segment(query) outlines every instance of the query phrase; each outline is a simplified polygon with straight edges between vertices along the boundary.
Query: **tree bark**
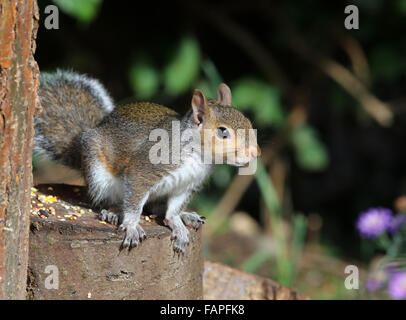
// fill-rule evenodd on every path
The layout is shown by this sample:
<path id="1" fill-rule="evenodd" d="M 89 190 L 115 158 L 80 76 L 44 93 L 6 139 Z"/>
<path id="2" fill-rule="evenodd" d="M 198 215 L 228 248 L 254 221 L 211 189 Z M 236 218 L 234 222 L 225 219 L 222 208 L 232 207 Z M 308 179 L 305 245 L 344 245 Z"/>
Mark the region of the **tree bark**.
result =
<path id="1" fill-rule="evenodd" d="M 36 0 L 0 0 L 0 299 L 25 299 L 26 293 L 30 204 L 30 189 L 32 182 L 33 117 L 35 112 L 40 110 L 40 104 L 37 94 L 39 70 L 33 56 L 35 51 L 35 40 L 38 27 L 39 14 Z"/>

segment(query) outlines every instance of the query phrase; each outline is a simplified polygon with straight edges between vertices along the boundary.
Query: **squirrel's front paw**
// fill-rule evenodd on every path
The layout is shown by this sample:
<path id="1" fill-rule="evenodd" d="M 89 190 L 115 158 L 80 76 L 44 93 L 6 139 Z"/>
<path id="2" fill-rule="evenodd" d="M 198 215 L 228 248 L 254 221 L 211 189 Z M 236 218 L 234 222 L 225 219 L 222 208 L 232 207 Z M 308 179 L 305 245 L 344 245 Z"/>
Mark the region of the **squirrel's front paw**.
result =
<path id="1" fill-rule="evenodd" d="M 173 229 L 171 238 L 174 242 L 173 243 L 173 248 L 175 252 L 184 254 L 186 246 L 189 244 L 189 231 L 184 227 L 182 228 Z"/>
<path id="2" fill-rule="evenodd" d="M 169 219 L 165 219 L 166 224 L 172 229 L 171 241 L 172 239 L 173 241 L 173 248 L 175 252 L 180 254 L 180 253 L 184 254 L 186 246 L 189 244 L 189 232 L 183 223 L 180 217 L 181 216 L 176 216 Z"/>
<path id="3" fill-rule="evenodd" d="M 180 213 L 181 218 L 183 222 L 186 226 L 189 226 L 197 230 L 198 229 L 205 223 L 205 217 L 199 215 L 195 212 L 190 212 L 184 211 Z"/>
<path id="4" fill-rule="evenodd" d="M 114 225 L 118 225 L 119 219 L 119 215 L 116 213 L 109 211 L 105 209 L 102 209 L 99 215 L 99 219 L 103 221 L 107 221 L 109 223 Z"/>
<path id="5" fill-rule="evenodd" d="M 138 247 L 138 243 L 143 240 L 146 239 L 146 235 L 143 229 L 138 223 L 138 222 L 127 223 L 123 222 L 120 226 L 120 229 L 126 231 L 126 234 L 124 239 L 121 245 L 121 249 L 128 248 L 129 250 L 134 247 Z"/>

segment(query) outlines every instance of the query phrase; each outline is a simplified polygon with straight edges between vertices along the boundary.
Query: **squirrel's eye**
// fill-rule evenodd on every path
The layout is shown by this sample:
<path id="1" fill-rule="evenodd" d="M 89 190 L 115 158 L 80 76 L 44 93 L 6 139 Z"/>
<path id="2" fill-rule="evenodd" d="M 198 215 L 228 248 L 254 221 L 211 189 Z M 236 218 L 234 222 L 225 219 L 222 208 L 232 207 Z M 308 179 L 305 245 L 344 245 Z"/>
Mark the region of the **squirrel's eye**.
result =
<path id="1" fill-rule="evenodd" d="M 223 127 L 219 127 L 218 129 L 217 127 L 217 135 L 222 139 L 226 139 L 230 137 L 229 130 L 228 132 L 227 128 Z"/>

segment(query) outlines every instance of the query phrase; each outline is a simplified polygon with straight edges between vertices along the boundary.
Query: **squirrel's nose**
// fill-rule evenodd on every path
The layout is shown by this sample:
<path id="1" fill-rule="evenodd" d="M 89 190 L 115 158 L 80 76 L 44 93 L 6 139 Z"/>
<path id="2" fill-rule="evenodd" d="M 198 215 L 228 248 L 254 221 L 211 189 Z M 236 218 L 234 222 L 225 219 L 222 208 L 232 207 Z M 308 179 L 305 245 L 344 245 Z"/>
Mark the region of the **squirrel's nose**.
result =
<path id="1" fill-rule="evenodd" d="M 260 156 L 261 154 L 261 149 L 259 147 L 255 146 L 256 147 L 249 147 L 249 155 L 254 159 Z"/>

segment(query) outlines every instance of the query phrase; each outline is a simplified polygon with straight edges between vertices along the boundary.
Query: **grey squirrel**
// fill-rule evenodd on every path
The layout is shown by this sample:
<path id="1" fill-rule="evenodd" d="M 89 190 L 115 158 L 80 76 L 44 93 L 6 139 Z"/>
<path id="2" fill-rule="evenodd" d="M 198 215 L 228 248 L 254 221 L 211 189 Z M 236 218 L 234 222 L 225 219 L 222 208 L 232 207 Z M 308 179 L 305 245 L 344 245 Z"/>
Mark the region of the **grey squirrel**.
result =
<path id="1" fill-rule="evenodd" d="M 94 204 L 118 205 L 122 212 L 122 217 L 106 210 L 101 210 L 101 218 L 114 224 L 118 224 L 126 233 L 121 247 L 131 249 L 146 237 L 145 232 L 139 224 L 139 220 L 144 207 L 149 206 L 153 212 L 158 211 L 165 216 L 165 223 L 172 231 L 173 246 L 175 251 L 183 253 L 189 241 L 189 231 L 185 226 L 199 228 L 204 222 L 204 218 L 193 212 L 187 212 L 185 208 L 192 196 L 202 185 L 211 172 L 214 166 L 213 162 L 204 162 L 202 148 L 214 157 L 224 158 L 230 156 L 232 165 L 243 166 L 261 154 L 256 139 L 248 139 L 246 132 L 252 128 L 251 122 L 239 111 L 231 106 L 231 91 L 227 85 L 221 84 L 218 88 L 216 100 L 208 100 L 201 90 L 194 90 L 190 110 L 183 116 L 164 106 L 148 102 L 142 102 L 122 105 L 115 107 L 113 100 L 98 80 L 72 72 L 58 70 L 54 73 L 41 73 L 38 93 L 40 98 L 43 112 L 35 116 L 34 151 L 49 159 L 58 160 L 71 167 L 83 171 L 88 187 L 89 194 Z M 191 147 L 188 139 L 179 141 L 180 160 L 167 163 L 156 163 L 151 160 L 151 151 L 158 142 L 151 140 L 151 133 L 156 129 L 165 130 L 170 137 L 174 132 L 173 123 L 177 123 L 181 135 L 189 131 L 198 143 Z M 169 155 L 173 155 L 173 148 L 168 146 Z"/>

